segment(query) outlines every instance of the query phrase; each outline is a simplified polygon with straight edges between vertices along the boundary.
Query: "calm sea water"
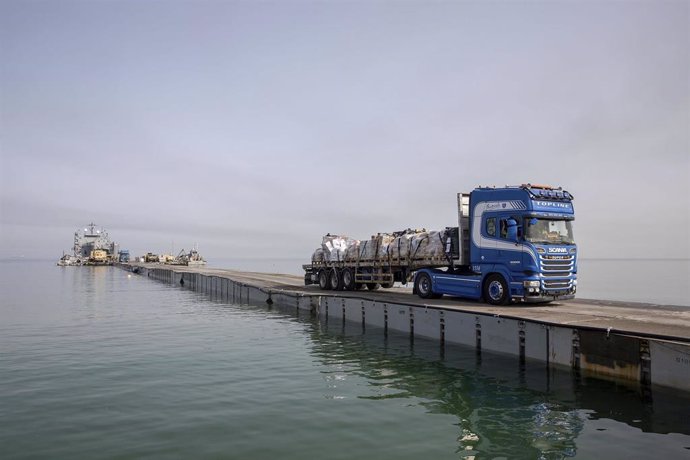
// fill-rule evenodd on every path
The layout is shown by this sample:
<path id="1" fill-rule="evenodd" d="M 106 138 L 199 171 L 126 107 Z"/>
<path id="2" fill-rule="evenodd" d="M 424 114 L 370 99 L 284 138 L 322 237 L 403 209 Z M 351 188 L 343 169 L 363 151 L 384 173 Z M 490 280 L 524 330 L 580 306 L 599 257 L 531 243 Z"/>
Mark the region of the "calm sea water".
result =
<path id="1" fill-rule="evenodd" d="M 685 306 L 690 306 L 690 259 L 644 259 L 640 260 L 626 259 L 581 259 L 578 264 L 578 298 L 587 299 L 614 300 Z M 210 259 L 212 266 L 220 268 L 234 268 L 242 270 L 303 275 L 302 265 L 309 260 L 295 259 Z"/>
<path id="2" fill-rule="evenodd" d="M 322 323 L 305 314 L 258 307 L 214 303 L 200 294 L 165 285 L 110 267 L 58 268 L 51 262 L 0 262 L 0 459 L 149 458 L 308 459 L 392 459 L 523 458 L 528 459 L 589 458 L 690 458 L 689 395 L 655 389 L 651 398 L 630 387 L 612 382 L 579 378 L 569 372 L 549 371 L 536 362 L 521 367 L 517 358 L 489 354 L 462 347 L 448 347 L 442 355 L 437 343 L 415 340 L 355 324 Z"/>

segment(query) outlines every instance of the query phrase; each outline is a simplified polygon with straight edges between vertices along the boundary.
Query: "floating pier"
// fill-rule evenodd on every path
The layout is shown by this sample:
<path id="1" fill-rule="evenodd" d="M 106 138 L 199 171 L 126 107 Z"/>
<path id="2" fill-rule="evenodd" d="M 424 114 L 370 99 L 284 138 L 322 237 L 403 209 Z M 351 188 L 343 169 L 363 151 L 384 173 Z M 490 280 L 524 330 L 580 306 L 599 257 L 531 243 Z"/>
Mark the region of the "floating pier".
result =
<path id="1" fill-rule="evenodd" d="M 235 304 L 269 305 L 290 309 L 309 311 L 328 321 L 347 321 L 381 328 L 384 333 L 395 331 L 409 335 L 411 340 L 419 337 L 439 341 L 441 348 L 447 343 L 461 344 L 483 350 L 518 356 L 521 361 L 532 360 L 544 362 L 546 366 L 566 367 L 588 375 L 625 380 L 647 390 L 656 385 L 690 392 L 690 308 L 648 304 L 581 300 L 544 304 L 495 306 L 452 298 L 434 300 L 417 298 L 408 288 L 395 288 L 377 291 L 322 291 L 316 286 L 304 286 L 303 277 L 290 275 L 259 273 L 196 267 L 168 267 L 156 264 L 119 264 L 122 268 L 162 282 L 207 294 L 213 299 Z"/>

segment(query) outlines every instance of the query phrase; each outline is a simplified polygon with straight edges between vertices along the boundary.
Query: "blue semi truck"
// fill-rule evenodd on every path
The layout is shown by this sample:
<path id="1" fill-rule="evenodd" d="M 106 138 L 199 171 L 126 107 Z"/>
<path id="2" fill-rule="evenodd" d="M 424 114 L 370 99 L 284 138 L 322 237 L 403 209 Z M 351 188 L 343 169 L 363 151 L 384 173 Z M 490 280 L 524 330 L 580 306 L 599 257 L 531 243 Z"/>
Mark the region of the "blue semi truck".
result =
<path id="1" fill-rule="evenodd" d="M 437 298 L 445 295 L 485 301 L 495 305 L 504 305 L 512 302 L 545 302 L 574 298 L 577 285 L 577 250 L 573 236 L 572 223 L 574 219 L 573 196 L 563 189 L 542 185 L 524 184 L 519 186 L 493 187 L 479 187 L 469 193 L 458 193 L 458 226 L 435 232 L 433 238 L 425 234 L 429 242 L 439 239 L 443 246 L 442 253 L 431 251 L 414 251 L 414 237 L 408 251 L 400 251 L 400 243 L 409 233 L 402 232 L 394 233 L 388 243 L 373 252 L 344 250 L 336 253 L 337 257 L 312 257 L 312 263 L 305 266 L 305 284 L 318 284 L 323 289 L 350 290 L 363 288 L 392 287 L 394 282 L 413 282 L 413 291 L 422 298 Z"/>

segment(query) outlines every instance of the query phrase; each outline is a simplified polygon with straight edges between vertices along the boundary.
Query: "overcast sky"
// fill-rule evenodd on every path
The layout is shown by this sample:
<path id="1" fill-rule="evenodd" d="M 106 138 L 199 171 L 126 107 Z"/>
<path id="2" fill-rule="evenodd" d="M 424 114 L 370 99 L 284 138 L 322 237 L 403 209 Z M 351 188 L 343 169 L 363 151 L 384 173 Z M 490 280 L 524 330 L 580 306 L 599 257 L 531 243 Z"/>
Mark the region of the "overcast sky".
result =
<path id="1" fill-rule="evenodd" d="M 608 2 L 428 2 L 323 1 L 313 2 L 0 0 L 0 257 L 58 257 L 72 245 L 72 232 L 92 221 L 105 227 L 113 238 L 136 254 L 188 248 L 195 242 L 206 257 L 278 257 L 307 259 L 327 231 L 365 239 L 373 233 L 412 227 L 438 229 L 456 224 L 455 194 L 482 185 L 545 183 L 563 187 L 575 195 L 576 237 L 583 257 L 690 257 L 690 14 L 688 1 Z"/>

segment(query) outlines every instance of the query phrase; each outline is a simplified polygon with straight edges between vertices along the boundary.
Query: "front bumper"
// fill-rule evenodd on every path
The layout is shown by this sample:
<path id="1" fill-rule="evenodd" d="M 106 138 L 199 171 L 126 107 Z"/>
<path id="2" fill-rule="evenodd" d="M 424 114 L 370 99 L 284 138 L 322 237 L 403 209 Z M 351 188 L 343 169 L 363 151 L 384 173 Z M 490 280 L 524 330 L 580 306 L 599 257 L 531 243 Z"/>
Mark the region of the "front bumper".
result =
<path id="1" fill-rule="evenodd" d="M 550 278 L 528 279 L 522 282 L 522 289 L 513 292 L 513 299 L 519 301 L 531 303 L 540 303 L 561 300 L 567 300 L 575 298 L 577 287 L 577 282 L 576 278 L 565 277 L 563 278 L 558 278 L 548 277 Z"/>
<path id="2" fill-rule="evenodd" d="M 527 295 L 518 299 L 527 303 L 542 303 L 555 301 L 562 300 L 569 300 L 575 298 L 575 293 L 557 294 L 542 293 L 538 295 Z"/>

